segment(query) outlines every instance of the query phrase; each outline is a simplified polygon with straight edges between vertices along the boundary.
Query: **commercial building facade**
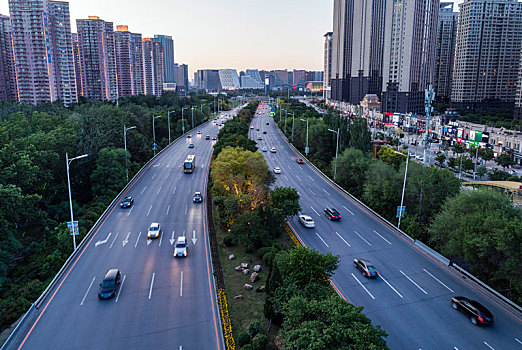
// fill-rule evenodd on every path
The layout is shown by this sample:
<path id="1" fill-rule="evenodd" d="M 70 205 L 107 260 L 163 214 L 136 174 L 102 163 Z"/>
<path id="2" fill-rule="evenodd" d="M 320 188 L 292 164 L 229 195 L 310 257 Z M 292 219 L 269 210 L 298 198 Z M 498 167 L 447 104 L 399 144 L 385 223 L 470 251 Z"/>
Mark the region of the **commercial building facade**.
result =
<path id="1" fill-rule="evenodd" d="M 220 69 L 219 72 L 219 77 L 222 91 L 223 90 L 233 90 L 240 89 L 240 84 L 238 75 L 236 70 L 234 69 Z"/>
<path id="2" fill-rule="evenodd" d="M 17 100 L 16 79 L 14 66 L 13 49 L 12 45 L 10 19 L 8 16 L 0 15 L 0 101 Z"/>
<path id="3" fill-rule="evenodd" d="M 436 93 L 436 97 L 438 101 L 448 102 L 451 97 L 452 78 L 455 53 L 455 48 L 458 13 L 453 11 L 454 2 L 441 2 L 440 6 L 437 35 L 436 58 L 434 77 L 434 89 Z"/>
<path id="4" fill-rule="evenodd" d="M 161 43 L 163 52 L 164 72 L 164 81 L 170 83 L 175 82 L 175 70 L 174 41 L 172 36 L 166 35 L 153 35 L 155 36 L 151 39 L 155 42 Z"/>

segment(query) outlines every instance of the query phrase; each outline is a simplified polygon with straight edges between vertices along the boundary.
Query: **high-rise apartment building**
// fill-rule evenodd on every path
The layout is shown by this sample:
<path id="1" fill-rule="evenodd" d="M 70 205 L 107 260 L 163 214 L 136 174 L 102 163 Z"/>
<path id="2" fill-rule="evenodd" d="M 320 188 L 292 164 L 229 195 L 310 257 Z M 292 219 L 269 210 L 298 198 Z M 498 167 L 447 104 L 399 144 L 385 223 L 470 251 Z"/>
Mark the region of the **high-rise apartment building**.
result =
<path id="1" fill-rule="evenodd" d="M 133 90 L 132 94 L 135 95 L 145 94 L 144 68 L 143 59 L 143 46 L 142 35 L 138 33 L 131 33 L 131 49 L 132 71 Z"/>
<path id="2" fill-rule="evenodd" d="M 199 70 L 194 73 L 194 83 L 197 89 L 203 89 L 209 91 L 216 91 L 221 89 L 221 85 L 219 73 L 219 70 L 206 69 L 204 70 Z"/>
<path id="3" fill-rule="evenodd" d="M 437 100 L 447 102 L 451 96 L 451 91 L 453 70 L 455 51 L 455 46 L 457 26 L 458 13 L 453 11 L 454 2 L 441 2 L 440 7 L 438 23 L 436 54 L 435 58 L 434 87 Z"/>
<path id="4" fill-rule="evenodd" d="M 81 84 L 82 88 L 81 95 L 88 98 L 93 99 L 116 101 L 118 98 L 118 90 L 116 56 L 113 23 L 104 21 L 96 16 L 89 16 L 88 19 L 77 19 L 78 43 L 80 58 L 80 65 L 82 80 Z"/>
<path id="5" fill-rule="evenodd" d="M 384 31 L 383 68 L 383 78 L 381 108 L 383 112 L 416 113 L 424 113 L 424 106 L 425 90 L 433 81 L 437 29 L 438 25 L 439 0 L 395 0 L 386 2 L 386 11 Z"/>
<path id="6" fill-rule="evenodd" d="M 10 21 L 9 17 L 0 14 L 0 101 L 17 100 L 16 81 L 14 66 Z"/>
<path id="7" fill-rule="evenodd" d="M 164 35 L 154 35 L 153 41 L 162 43 L 163 52 L 164 72 L 164 81 L 167 83 L 175 83 L 175 71 L 174 73 L 175 68 L 174 43 L 172 36 Z"/>
<path id="8" fill-rule="evenodd" d="M 35 104 L 41 102 L 52 102 L 60 99 L 67 105 L 77 101 L 77 97 L 70 25 L 69 7 L 67 2 L 42 0 L 9 0 L 9 5 L 11 17 L 11 24 L 13 53 L 17 86 L 17 96 L 19 101 Z"/>
<path id="9" fill-rule="evenodd" d="M 78 37 L 77 33 L 72 33 L 72 47 L 74 64 L 76 83 L 77 96 L 82 96 L 83 87 L 82 86 L 81 63 L 78 41 Z"/>
<path id="10" fill-rule="evenodd" d="M 521 53 L 521 60 L 519 70 L 519 75 L 518 79 L 517 90 L 515 98 L 515 108 L 514 119 L 517 120 L 522 120 L 522 51 Z"/>
<path id="11" fill-rule="evenodd" d="M 238 75 L 236 70 L 234 69 L 220 69 L 219 72 L 219 76 L 221 85 L 221 89 L 226 90 L 235 90 L 240 88 L 240 84 Z"/>
<path id="12" fill-rule="evenodd" d="M 114 34 L 116 57 L 118 92 L 118 96 L 121 97 L 129 96 L 133 95 L 133 77 L 132 73 L 133 69 L 131 49 L 131 34 L 128 30 L 128 26 L 122 25 L 117 25 Z"/>
<path id="13" fill-rule="evenodd" d="M 331 84 L 332 62 L 332 40 L 333 32 L 327 32 L 324 36 L 325 39 L 324 44 L 324 69 L 323 92 L 323 97 L 327 100 L 331 100 Z"/>
<path id="14" fill-rule="evenodd" d="M 144 82 L 144 90 L 145 94 L 152 94 L 159 97 L 163 94 L 164 74 L 163 49 L 161 42 L 155 42 L 150 38 L 142 38 L 143 54 Z"/>
<path id="15" fill-rule="evenodd" d="M 332 36 L 331 63 L 331 96 L 333 100 L 348 102 L 352 104 L 359 104 L 366 94 L 380 94 L 382 85 L 382 78 L 384 27 L 385 16 L 389 16 L 385 5 L 391 0 L 369 0 L 365 1 L 351 0 L 334 0 L 334 28 Z M 329 43 L 325 42 L 325 51 Z M 326 39 L 330 40 L 327 34 Z"/>
<path id="16" fill-rule="evenodd" d="M 180 65 L 176 64 L 174 72 L 175 72 L 175 77 L 176 89 L 177 93 L 181 96 L 186 96 L 187 93 L 189 89 L 188 72 L 188 65 L 184 64 Z"/>
<path id="17" fill-rule="evenodd" d="M 514 103 L 520 64 L 520 53 L 522 42 L 522 4 L 516 0 L 467 0 L 459 5 L 460 11 L 458 20 L 451 101 L 457 107 L 474 108 L 477 104 L 493 106 L 508 106 Z"/>

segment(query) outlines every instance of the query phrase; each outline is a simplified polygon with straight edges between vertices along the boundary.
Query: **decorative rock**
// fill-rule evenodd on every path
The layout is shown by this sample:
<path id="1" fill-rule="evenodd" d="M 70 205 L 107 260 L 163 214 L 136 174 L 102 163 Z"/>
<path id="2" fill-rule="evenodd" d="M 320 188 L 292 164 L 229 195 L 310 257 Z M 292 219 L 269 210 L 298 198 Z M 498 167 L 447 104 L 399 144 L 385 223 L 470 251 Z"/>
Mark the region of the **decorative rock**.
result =
<path id="1" fill-rule="evenodd" d="M 230 254 L 232 255 L 229 255 L 228 259 L 229 257 L 229 260 L 234 260 L 236 258 L 234 254 Z"/>
<path id="2" fill-rule="evenodd" d="M 263 286 L 260 286 L 256 288 L 256 292 L 264 292 L 265 290 L 265 285 L 261 285 Z"/>
<path id="3" fill-rule="evenodd" d="M 249 284 L 245 284 L 244 287 L 245 290 L 249 290 L 253 289 L 253 286 Z"/>
<path id="4" fill-rule="evenodd" d="M 253 283 L 257 280 L 258 276 L 258 273 L 257 272 L 253 272 L 250 277 L 251 284 L 252 283 Z"/>
<path id="5" fill-rule="evenodd" d="M 261 266 L 259 265 L 255 265 L 253 269 L 255 272 L 260 272 L 261 270 Z"/>
<path id="6" fill-rule="evenodd" d="M 236 266 L 235 269 L 235 271 L 239 272 L 243 270 L 241 267 L 242 266 Z"/>
<path id="7" fill-rule="evenodd" d="M 241 263 L 240 266 L 244 269 L 248 268 L 248 263 Z"/>
<path id="8" fill-rule="evenodd" d="M 236 300 L 240 300 L 243 299 L 243 296 L 241 295 L 236 295 L 238 296 L 234 296 L 235 301 Z"/>
<path id="9" fill-rule="evenodd" d="M 243 274 L 246 275 L 249 273 L 249 269 L 245 269 L 244 271 L 243 269 Z"/>

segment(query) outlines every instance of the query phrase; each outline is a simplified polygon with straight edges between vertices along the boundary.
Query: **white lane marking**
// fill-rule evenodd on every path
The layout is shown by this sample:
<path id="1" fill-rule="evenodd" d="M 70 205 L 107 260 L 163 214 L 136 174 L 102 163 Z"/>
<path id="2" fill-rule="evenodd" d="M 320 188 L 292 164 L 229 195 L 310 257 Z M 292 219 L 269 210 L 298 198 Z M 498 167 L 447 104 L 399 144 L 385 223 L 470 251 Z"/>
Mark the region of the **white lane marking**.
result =
<path id="1" fill-rule="evenodd" d="M 454 347 L 455 350 L 460 350 L 456 347 Z"/>
<path id="2" fill-rule="evenodd" d="M 289 180 L 289 179 L 285 174 L 284 177 L 285 177 L 288 182 Z"/>
<path id="3" fill-rule="evenodd" d="M 110 246 L 110 248 L 112 248 L 119 234 L 119 231 L 115 236 L 114 240 L 113 241 Z"/>
<path id="4" fill-rule="evenodd" d="M 484 341 L 483 343 L 489 348 L 492 350 L 496 350 L 486 342 Z"/>
<path id="5" fill-rule="evenodd" d="M 393 291 L 402 298 L 404 297 L 390 284 L 389 284 L 387 280 L 383 278 L 383 276 L 379 274 L 379 276 Z"/>
<path id="6" fill-rule="evenodd" d="M 99 245 L 107 243 L 112 234 L 112 232 L 109 232 L 109 233 L 106 239 L 104 240 L 97 241 L 95 244 L 95 247 L 99 246 Z"/>
<path id="7" fill-rule="evenodd" d="M 367 289 L 352 272 L 351 274 L 353 277 L 358 283 L 370 296 L 374 301 L 375 299 L 375 298 Z"/>
<path id="8" fill-rule="evenodd" d="M 166 212 L 166 215 L 168 215 L 170 209 L 170 205 L 169 205 Z"/>
<path id="9" fill-rule="evenodd" d="M 182 346 L 180 344 L 179 350 L 182 350 Z"/>
<path id="10" fill-rule="evenodd" d="M 165 167 L 169 168 L 171 165 L 171 163 L 170 163 Z M 168 176 L 168 175 L 167 174 L 167 176 Z"/>
<path id="11" fill-rule="evenodd" d="M 161 186 L 160 186 L 157 192 L 157 194 L 159 194 L 162 188 Z"/>
<path id="12" fill-rule="evenodd" d="M 315 193 L 309 188 L 308 189 L 315 197 Z"/>
<path id="13" fill-rule="evenodd" d="M 182 296 L 183 280 L 183 271 L 181 271 L 181 276 L 180 291 L 180 296 Z"/>
<path id="14" fill-rule="evenodd" d="M 147 215 L 148 217 L 152 208 L 152 205 L 151 205 L 147 213 Z"/>
<path id="15" fill-rule="evenodd" d="M 195 246 L 197 240 L 196 237 L 196 233 L 194 229 L 193 232 L 193 236 L 192 241 Z"/>
<path id="16" fill-rule="evenodd" d="M 182 174 L 179 174 L 178 178 L 179 180 L 182 176 Z"/>
<path id="17" fill-rule="evenodd" d="M 323 188 L 323 191 L 329 195 L 331 196 L 332 195 Z"/>
<path id="18" fill-rule="evenodd" d="M 296 174 L 296 178 L 301 182 L 302 182 L 301 178 L 297 175 Z"/>
<path id="19" fill-rule="evenodd" d="M 140 194 L 143 194 L 147 187 L 146 185 L 142 190 Z"/>
<path id="20" fill-rule="evenodd" d="M 153 180 L 157 174 L 156 172 L 152 177 Z"/>
<path id="21" fill-rule="evenodd" d="M 155 273 L 153 273 L 150 286 L 149 295 L 148 299 L 150 300 L 152 295 L 152 291 L 155 275 Z"/>
<path id="22" fill-rule="evenodd" d="M 344 206 L 342 207 L 350 213 L 350 214 L 354 215 L 355 214 L 346 207 Z"/>
<path id="23" fill-rule="evenodd" d="M 314 183 L 315 181 L 312 177 L 308 175 L 309 179 L 310 178 Z"/>
<path id="24" fill-rule="evenodd" d="M 122 281 L 122 282 L 119 288 L 117 296 L 115 302 L 117 303 L 119 299 L 119 297 L 121 293 L 121 291 L 123 287 L 126 277 L 126 275 L 124 275 Z"/>
<path id="25" fill-rule="evenodd" d="M 350 247 L 352 246 L 337 232 L 335 232 L 338 237 L 347 245 Z"/>
<path id="26" fill-rule="evenodd" d="M 320 218 L 320 214 L 312 207 L 311 208 Z"/>
<path id="27" fill-rule="evenodd" d="M 124 248 L 127 243 L 128 243 L 131 232 L 128 232 L 128 233 L 124 241 L 122 242 L 123 246 Z"/>
<path id="28" fill-rule="evenodd" d="M 174 189 L 172 194 L 175 194 L 177 187 L 177 185 Z"/>
<path id="29" fill-rule="evenodd" d="M 136 248 L 139 240 L 141 236 L 142 232 L 140 230 L 140 232 L 137 239 L 135 244 L 135 248 Z"/>
<path id="30" fill-rule="evenodd" d="M 130 207 L 132 208 L 128 211 L 127 216 L 129 216 L 132 211 L 133 207 Z"/>
<path id="31" fill-rule="evenodd" d="M 167 180 L 170 174 L 166 174 L 168 175 L 164 178 Z"/>
<path id="32" fill-rule="evenodd" d="M 171 246 L 172 246 L 175 240 L 175 231 L 172 231 L 172 236 L 170 240 L 170 242 Z"/>
<path id="33" fill-rule="evenodd" d="M 159 248 L 161 246 L 163 234 L 160 234 Z"/>
<path id="34" fill-rule="evenodd" d="M 357 235 L 364 241 L 369 245 L 371 246 L 371 243 L 370 243 L 356 231 L 354 231 L 356 235 Z"/>
<path id="35" fill-rule="evenodd" d="M 181 168 L 181 165 L 179 165 L 178 168 Z"/>
<path id="36" fill-rule="evenodd" d="M 187 204 L 185 210 L 185 216 L 187 214 L 188 206 Z"/>
<path id="37" fill-rule="evenodd" d="M 515 340 L 522 345 L 522 341 L 515 337 Z"/>
<path id="38" fill-rule="evenodd" d="M 316 233 L 316 234 L 323 243 L 329 248 L 329 246 L 317 232 Z"/>
<path id="39" fill-rule="evenodd" d="M 188 193 L 189 194 L 191 194 L 191 186 L 189 186 Z"/>
<path id="40" fill-rule="evenodd" d="M 158 167 L 162 164 L 160 163 L 156 164 L 152 167 Z"/>
<path id="41" fill-rule="evenodd" d="M 289 164 L 288 167 L 290 170 L 292 169 Z"/>
<path id="42" fill-rule="evenodd" d="M 95 278 L 94 276 L 83 298 L 80 304 L 82 306 L 92 286 L 95 279 Z"/>
<path id="43" fill-rule="evenodd" d="M 393 244 L 389 241 L 376 231 L 374 230 L 372 231 L 385 241 L 389 244 L 391 245 Z"/>
<path id="44" fill-rule="evenodd" d="M 418 288 L 425 294 L 427 295 L 428 293 L 414 281 L 409 277 L 401 270 L 399 270 L 401 274 L 405 277 Z"/>
<path id="45" fill-rule="evenodd" d="M 422 270 L 424 271 L 434 279 L 442 285 L 447 289 L 453 293 L 455 292 L 450 288 L 437 278 L 425 269 Z"/>

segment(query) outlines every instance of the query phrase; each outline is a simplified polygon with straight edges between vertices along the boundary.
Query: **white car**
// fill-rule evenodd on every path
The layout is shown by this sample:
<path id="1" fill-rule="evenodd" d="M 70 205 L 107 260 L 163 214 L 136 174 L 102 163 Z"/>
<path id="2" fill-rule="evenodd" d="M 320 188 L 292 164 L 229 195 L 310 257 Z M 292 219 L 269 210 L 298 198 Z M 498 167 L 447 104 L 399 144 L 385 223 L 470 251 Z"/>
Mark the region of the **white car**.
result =
<path id="1" fill-rule="evenodd" d="M 158 223 L 152 223 L 149 228 L 148 230 L 147 237 L 150 239 L 159 237 L 161 232 L 160 224 Z"/>
<path id="2" fill-rule="evenodd" d="M 267 147 L 262 147 L 262 152 L 267 152 Z"/>
<path id="3" fill-rule="evenodd" d="M 279 167 L 275 167 L 273 170 L 274 173 L 277 174 L 281 174 L 281 169 Z"/>
<path id="4" fill-rule="evenodd" d="M 276 148 L 274 147 L 273 146 L 270 150 L 271 153 L 276 153 Z"/>
<path id="5" fill-rule="evenodd" d="M 299 215 L 299 220 L 303 226 L 307 227 L 308 228 L 313 228 L 315 227 L 315 223 L 313 219 L 310 216 L 306 215 Z"/>
<path id="6" fill-rule="evenodd" d="M 187 255 L 187 250 L 188 246 L 186 241 L 186 237 L 184 236 L 179 236 L 177 240 L 175 245 L 174 252 L 174 257 L 186 257 Z"/>

